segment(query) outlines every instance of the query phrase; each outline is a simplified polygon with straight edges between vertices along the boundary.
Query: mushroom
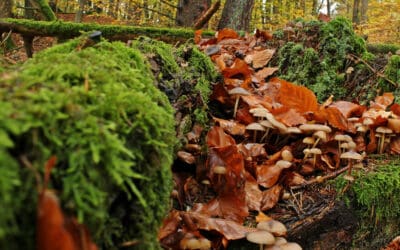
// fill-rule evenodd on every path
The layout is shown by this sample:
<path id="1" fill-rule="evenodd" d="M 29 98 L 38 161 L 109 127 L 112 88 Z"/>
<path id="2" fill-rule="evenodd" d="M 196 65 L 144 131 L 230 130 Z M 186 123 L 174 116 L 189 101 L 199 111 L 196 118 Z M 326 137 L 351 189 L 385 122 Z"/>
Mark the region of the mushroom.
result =
<path id="1" fill-rule="evenodd" d="M 285 225 L 277 220 L 271 219 L 272 220 L 262 221 L 257 224 L 257 229 L 263 230 L 271 233 L 272 235 L 277 236 L 285 236 L 287 233 L 287 229 Z"/>
<path id="2" fill-rule="evenodd" d="M 311 148 L 309 151 L 310 154 L 313 155 L 313 167 L 315 166 L 316 160 L 317 155 L 321 155 L 322 153 L 322 151 L 318 148 Z"/>
<path id="3" fill-rule="evenodd" d="M 253 138 L 253 142 L 256 142 L 257 135 L 257 131 L 265 131 L 264 125 L 263 127 L 260 123 L 256 123 L 256 122 L 254 123 L 250 123 L 250 124 L 246 126 L 246 130 L 250 130 L 254 131 Z"/>
<path id="4" fill-rule="evenodd" d="M 266 117 L 269 122 L 275 127 L 279 129 L 280 133 L 287 133 L 287 129 L 286 125 L 285 125 L 282 123 L 276 120 L 274 116 L 270 113 L 266 115 Z"/>
<path id="5" fill-rule="evenodd" d="M 312 147 L 315 148 L 319 141 L 322 140 L 324 142 L 326 142 L 327 138 L 326 132 L 322 130 L 317 130 L 319 131 L 314 132 L 313 137 L 316 137 L 317 138 L 315 142 Z"/>
<path id="6" fill-rule="evenodd" d="M 267 117 L 265 116 L 269 113 L 270 113 L 268 109 L 261 107 L 257 107 L 259 108 L 253 108 L 248 111 L 255 117 L 259 119 L 257 120 L 264 120 L 262 119 Z"/>
<path id="7" fill-rule="evenodd" d="M 379 143 L 378 153 L 381 154 L 383 153 L 384 146 L 385 140 L 385 135 L 393 133 L 393 131 L 387 127 L 379 126 L 381 127 L 376 128 L 377 137 L 379 137 Z"/>
<path id="8" fill-rule="evenodd" d="M 227 170 L 225 166 L 215 166 L 213 169 L 213 173 L 218 175 L 218 183 L 220 183 L 220 181 L 221 175 L 225 175 L 227 172 Z"/>
<path id="9" fill-rule="evenodd" d="M 395 133 L 400 133 L 400 119 L 396 118 L 389 118 L 388 121 L 388 125 L 387 123 L 388 128 L 393 129 L 391 130 Z"/>
<path id="10" fill-rule="evenodd" d="M 323 131 L 327 133 L 330 133 L 332 131 L 330 127 L 325 125 L 319 124 L 303 124 L 299 126 L 300 129 L 305 132 L 319 131 Z"/>
<path id="11" fill-rule="evenodd" d="M 233 117 L 236 118 L 236 115 L 239 102 L 240 96 L 245 96 L 250 95 L 250 92 L 241 87 L 236 87 L 228 91 L 229 96 L 230 95 L 233 95 L 235 97 L 235 101 Z"/>
<path id="12" fill-rule="evenodd" d="M 302 250 L 302 247 L 298 244 L 294 242 L 290 242 L 280 245 L 280 249 L 283 250 Z"/>
<path id="13" fill-rule="evenodd" d="M 344 178 L 350 181 L 354 180 L 354 179 L 351 174 L 352 168 L 354 162 L 352 161 L 358 161 L 363 159 L 363 156 L 360 154 L 352 150 L 347 152 L 346 152 L 341 155 L 340 158 L 343 159 L 348 159 L 348 164 L 349 168 L 348 173 Z"/>
<path id="14" fill-rule="evenodd" d="M 275 243 L 275 239 L 273 235 L 270 232 L 262 230 L 260 231 L 251 232 L 246 235 L 246 239 L 250 242 L 261 245 L 260 246 L 260 250 L 263 250 L 263 245 L 271 245 Z"/>
<path id="15" fill-rule="evenodd" d="M 260 124 L 266 128 L 266 132 L 265 133 L 262 137 L 260 141 L 262 142 L 263 141 L 268 139 L 268 137 L 270 129 L 274 129 L 275 128 L 272 124 L 272 123 L 267 120 L 263 120 L 259 122 Z"/>
<path id="16" fill-rule="evenodd" d="M 312 137 L 305 137 L 302 142 L 305 144 L 307 144 L 307 148 L 311 148 L 314 143 L 315 143 L 315 139 Z"/>
<path id="17" fill-rule="evenodd" d="M 293 160 L 293 156 L 292 152 L 286 149 L 282 151 L 281 154 L 282 159 L 286 161 L 291 162 Z"/>

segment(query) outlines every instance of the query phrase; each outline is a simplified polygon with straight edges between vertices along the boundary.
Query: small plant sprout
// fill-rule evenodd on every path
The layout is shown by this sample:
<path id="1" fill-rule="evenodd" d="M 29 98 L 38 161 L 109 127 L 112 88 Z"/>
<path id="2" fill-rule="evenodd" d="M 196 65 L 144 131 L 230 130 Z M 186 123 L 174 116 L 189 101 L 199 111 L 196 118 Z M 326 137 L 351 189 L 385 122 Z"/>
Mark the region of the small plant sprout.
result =
<path id="1" fill-rule="evenodd" d="M 246 235 L 246 239 L 250 242 L 252 243 L 259 244 L 260 248 L 258 249 L 263 250 L 263 245 L 272 245 L 275 243 L 275 239 L 273 235 L 269 232 L 267 231 L 261 230 L 259 231 L 251 232 Z"/>
<path id="2" fill-rule="evenodd" d="M 356 152 L 351 150 L 342 154 L 340 157 L 342 159 L 348 159 L 348 168 L 349 166 L 348 173 L 343 177 L 347 180 L 352 181 L 354 180 L 354 177 L 352 175 L 352 170 L 353 164 L 357 161 L 361 161 L 364 157 L 360 154 Z"/>
<path id="3" fill-rule="evenodd" d="M 250 123 L 250 124 L 246 126 L 246 130 L 250 130 L 253 131 L 253 141 L 255 144 L 257 137 L 257 131 L 258 131 L 262 132 L 266 130 L 260 123 L 254 122 L 256 123 Z"/>
<path id="4" fill-rule="evenodd" d="M 376 128 L 376 137 L 379 137 L 378 148 L 378 153 L 381 154 L 382 154 L 384 150 L 385 140 L 386 135 L 392 134 L 393 132 L 392 130 L 387 127 L 379 126 L 381 127 Z"/>
<path id="5" fill-rule="evenodd" d="M 240 98 L 241 96 L 245 96 L 250 95 L 250 92 L 241 87 L 237 87 L 228 91 L 228 94 L 233 96 L 235 97 L 235 101 L 233 117 L 236 118 L 236 115 Z"/>

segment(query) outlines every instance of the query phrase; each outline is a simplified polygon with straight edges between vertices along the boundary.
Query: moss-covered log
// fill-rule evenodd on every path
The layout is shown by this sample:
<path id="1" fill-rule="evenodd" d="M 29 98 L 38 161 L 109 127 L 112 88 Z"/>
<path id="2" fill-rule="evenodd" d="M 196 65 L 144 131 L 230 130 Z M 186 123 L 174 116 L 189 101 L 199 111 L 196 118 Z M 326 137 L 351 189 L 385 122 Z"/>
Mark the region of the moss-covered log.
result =
<path id="1" fill-rule="evenodd" d="M 117 40 L 123 41 L 132 40 L 139 36 L 146 36 L 167 42 L 176 41 L 184 41 L 194 37 L 194 31 L 189 29 L 158 28 L 154 27 L 138 27 L 130 26 L 110 25 L 88 24 L 57 21 L 52 22 L 27 20 L 23 19 L 0 19 L 0 32 L 7 32 L 10 30 L 23 35 L 38 36 L 48 36 L 57 37 L 63 39 L 67 39 L 80 36 L 82 32 L 88 32 L 97 30 L 102 32 L 102 36 L 112 41 Z M 213 32 L 206 32 L 202 35 L 213 35 Z"/>
<path id="2" fill-rule="evenodd" d="M 86 38 L 73 40 L 39 53 L 15 72 L 1 75 L 0 88 L 0 249 L 34 249 L 35 222 L 37 202 L 37 185 L 34 172 L 41 173 L 45 162 L 51 155 L 56 155 L 59 161 L 52 174 L 50 188 L 57 190 L 64 211 L 75 216 L 87 226 L 100 249 L 119 249 L 124 242 L 135 242 L 130 249 L 159 249 L 156 234 L 161 221 L 169 207 L 169 194 L 172 188 L 172 177 L 170 168 L 176 143 L 173 110 L 166 96 L 155 87 L 154 79 L 146 61 L 137 49 L 130 48 L 119 42 L 110 43 L 104 41 L 86 48 Z"/>

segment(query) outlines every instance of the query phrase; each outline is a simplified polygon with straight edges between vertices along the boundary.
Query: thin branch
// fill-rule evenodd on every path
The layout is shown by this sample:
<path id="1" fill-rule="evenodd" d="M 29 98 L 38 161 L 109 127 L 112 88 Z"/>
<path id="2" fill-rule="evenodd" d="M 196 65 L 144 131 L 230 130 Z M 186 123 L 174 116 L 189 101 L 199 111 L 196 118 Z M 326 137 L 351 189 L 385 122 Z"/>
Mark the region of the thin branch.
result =
<path id="1" fill-rule="evenodd" d="M 10 37 L 12 33 L 12 30 L 10 30 L 7 35 L 6 35 L 4 39 L 3 38 L 1 42 L 0 40 L 0 47 L 1 47 L 6 44 L 7 41 Z"/>
<path id="2" fill-rule="evenodd" d="M 200 29 L 210 20 L 212 16 L 216 13 L 220 6 L 220 1 L 217 1 L 211 5 L 209 9 L 205 12 L 205 14 L 200 17 L 196 22 L 194 26 L 194 29 Z"/>
<path id="3" fill-rule="evenodd" d="M 351 60 L 356 63 L 358 62 L 362 62 L 365 65 L 375 74 L 379 77 L 380 77 L 387 81 L 396 87 L 399 87 L 399 84 L 387 78 L 387 76 L 381 72 L 380 72 L 375 69 L 364 60 L 363 59 L 356 56 L 357 55 L 349 54 L 348 57 Z"/>
<path id="4" fill-rule="evenodd" d="M 329 179 L 331 179 L 336 177 L 349 169 L 349 166 L 346 166 L 334 172 L 328 174 L 324 176 L 317 178 L 315 178 L 311 179 L 300 185 L 291 187 L 292 190 L 295 190 L 300 189 L 313 184 L 320 183 L 321 183 Z"/>
<path id="5" fill-rule="evenodd" d="M 42 191 L 43 186 L 42 179 L 38 171 L 32 164 L 28 159 L 26 155 L 21 155 L 20 154 L 19 159 L 23 166 L 24 166 L 31 171 L 32 171 L 35 177 L 37 189 L 39 193 L 41 189 Z"/>
<path id="6" fill-rule="evenodd" d="M 157 13 L 170 19 L 171 20 L 175 20 L 175 18 L 174 18 L 169 15 L 154 9 L 149 8 L 138 4 L 136 4 L 137 7 L 153 12 Z"/>
<path id="7" fill-rule="evenodd" d="M 179 7 L 178 6 L 168 2 L 164 0 L 160 0 L 160 2 L 165 4 L 173 8 L 178 9 Z"/>

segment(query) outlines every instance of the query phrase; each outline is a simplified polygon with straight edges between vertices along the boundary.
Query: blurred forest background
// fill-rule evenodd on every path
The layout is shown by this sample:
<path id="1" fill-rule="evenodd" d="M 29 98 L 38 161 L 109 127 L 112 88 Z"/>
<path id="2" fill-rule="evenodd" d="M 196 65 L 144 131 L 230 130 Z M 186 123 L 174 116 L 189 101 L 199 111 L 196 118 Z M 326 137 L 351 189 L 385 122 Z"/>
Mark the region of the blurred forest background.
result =
<path id="1" fill-rule="evenodd" d="M 213 7 L 216 11 L 203 28 L 214 30 L 229 26 L 241 30 L 251 31 L 257 28 L 272 31 L 284 27 L 287 22 L 300 18 L 306 20 L 315 20 L 323 14 L 329 17 L 344 16 L 352 20 L 355 30 L 371 43 L 400 43 L 400 0 L 342 0 L 338 1 L 328 0 L 301 0 L 297 1 L 287 0 L 224 0 L 220 1 L 202 0 L 49 0 L 49 4 L 60 19 L 79 22 L 96 22 L 101 23 L 124 24 L 140 26 L 175 27 L 177 26 L 191 27 Z M 1 16 L 27 17 L 34 16 L 35 9 L 32 4 L 35 0 L 2 0 L 0 4 Z M 227 24 L 226 16 L 236 15 L 241 24 Z"/>

